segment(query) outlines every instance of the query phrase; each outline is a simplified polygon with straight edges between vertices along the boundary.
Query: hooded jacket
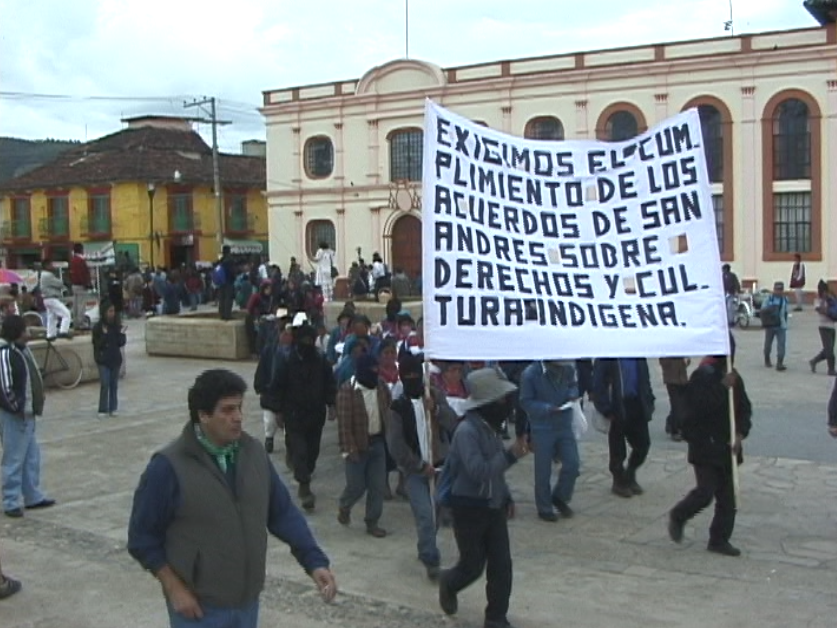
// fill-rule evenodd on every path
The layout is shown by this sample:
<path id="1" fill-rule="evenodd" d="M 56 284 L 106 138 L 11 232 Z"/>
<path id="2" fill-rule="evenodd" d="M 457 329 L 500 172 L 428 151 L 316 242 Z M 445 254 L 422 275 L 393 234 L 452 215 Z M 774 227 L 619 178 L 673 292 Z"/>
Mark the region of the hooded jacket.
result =
<path id="1" fill-rule="evenodd" d="M 0 408 L 9 413 L 22 416 L 26 408 L 27 378 L 27 353 L 29 357 L 29 362 L 37 371 L 31 375 L 41 380 L 41 375 L 28 347 L 21 347 L 0 338 Z M 39 388 L 41 394 L 35 394 L 32 403 L 34 416 L 42 416 L 44 407 L 43 384 L 41 381 Z"/>

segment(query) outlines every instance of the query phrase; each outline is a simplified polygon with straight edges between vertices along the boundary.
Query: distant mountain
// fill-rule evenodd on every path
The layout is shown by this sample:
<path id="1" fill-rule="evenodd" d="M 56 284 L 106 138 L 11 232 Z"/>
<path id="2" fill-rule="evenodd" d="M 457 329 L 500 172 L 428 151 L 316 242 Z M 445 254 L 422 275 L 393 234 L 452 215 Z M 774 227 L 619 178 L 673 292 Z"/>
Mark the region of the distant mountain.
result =
<path id="1" fill-rule="evenodd" d="M 0 137 L 0 184 L 25 173 L 43 164 L 53 160 L 66 150 L 79 145 L 79 141 L 62 141 L 49 139 L 45 140 L 26 140 L 14 138 Z"/>

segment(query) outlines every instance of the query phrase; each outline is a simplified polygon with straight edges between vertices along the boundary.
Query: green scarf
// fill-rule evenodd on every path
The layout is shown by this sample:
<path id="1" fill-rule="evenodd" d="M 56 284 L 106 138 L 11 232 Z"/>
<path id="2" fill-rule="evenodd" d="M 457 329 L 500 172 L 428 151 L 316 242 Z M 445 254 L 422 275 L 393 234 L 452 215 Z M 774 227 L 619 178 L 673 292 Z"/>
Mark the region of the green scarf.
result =
<path id="1" fill-rule="evenodd" d="M 195 424 L 194 428 L 196 437 L 198 441 L 208 454 L 213 457 L 222 471 L 226 473 L 228 467 L 235 464 L 239 449 L 239 442 L 236 441 L 225 446 L 220 447 L 211 442 L 206 436 L 199 425 Z"/>

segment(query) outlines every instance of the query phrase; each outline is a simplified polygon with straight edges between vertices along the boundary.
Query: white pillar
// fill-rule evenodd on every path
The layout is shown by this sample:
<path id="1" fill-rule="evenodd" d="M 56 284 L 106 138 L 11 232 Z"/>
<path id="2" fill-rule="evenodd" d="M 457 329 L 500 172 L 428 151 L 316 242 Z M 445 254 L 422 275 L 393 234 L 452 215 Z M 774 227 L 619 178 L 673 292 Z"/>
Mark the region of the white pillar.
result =
<path id="1" fill-rule="evenodd" d="M 588 139 L 588 100 L 575 100 L 575 139 Z M 568 135 L 567 139 L 570 139 Z"/>
<path id="2" fill-rule="evenodd" d="M 742 100 L 741 149 L 735 151 L 737 161 L 733 176 L 736 180 L 734 205 L 735 223 L 734 232 L 738 241 L 733 244 L 734 259 L 741 264 L 740 277 L 747 280 L 758 280 L 759 257 L 762 252 L 763 214 L 763 206 L 761 178 L 765 174 L 761 172 L 761 137 L 760 120 L 755 108 L 754 86 L 741 87 Z"/>
<path id="3" fill-rule="evenodd" d="M 827 80 L 828 89 L 826 119 L 824 120 L 826 137 L 827 154 L 823 156 L 822 183 L 826 188 L 823 194 L 822 228 L 823 256 L 826 267 L 827 281 L 837 280 L 837 255 L 830 253 L 830 246 L 837 242 L 837 222 L 832 215 L 830 209 L 837 208 L 837 184 L 826 173 L 833 172 L 837 164 L 837 80 Z M 818 182 L 812 182 L 815 186 Z"/>
<path id="4" fill-rule="evenodd" d="M 512 109 L 511 105 L 504 105 L 501 110 L 502 112 L 502 130 L 504 133 L 511 134 L 512 130 L 511 115 Z"/>
<path id="5" fill-rule="evenodd" d="M 368 154 L 367 177 L 367 183 L 371 185 L 377 185 L 380 181 L 379 147 L 378 124 L 378 120 L 368 120 Z"/>
<path id="6" fill-rule="evenodd" d="M 345 207 L 340 207 L 336 209 L 337 219 L 336 231 L 337 249 L 336 253 L 337 259 L 336 265 L 341 273 L 346 272 L 347 268 L 347 257 L 346 252 L 348 244 L 346 237 L 345 214 Z"/>
<path id="7" fill-rule="evenodd" d="M 660 123 L 668 118 L 668 93 L 657 93 L 655 96 L 655 119 L 656 123 Z"/>
<path id="8" fill-rule="evenodd" d="M 302 157 L 301 134 L 301 130 L 299 126 L 292 127 L 293 136 L 292 159 L 293 163 L 292 176 L 292 182 L 296 187 L 301 187 L 302 181 Z"/>

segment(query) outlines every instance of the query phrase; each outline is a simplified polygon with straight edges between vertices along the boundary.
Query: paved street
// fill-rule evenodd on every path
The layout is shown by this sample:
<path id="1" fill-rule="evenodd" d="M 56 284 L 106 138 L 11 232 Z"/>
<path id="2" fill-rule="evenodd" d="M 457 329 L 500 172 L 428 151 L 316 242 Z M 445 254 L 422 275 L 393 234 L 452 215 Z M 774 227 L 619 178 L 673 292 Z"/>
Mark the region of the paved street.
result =
<path id="1" fill-rule="evenodd" d="M 532 490 L 532 461 L 527 459 L 509 473 L 520 515 L 511 525 L 516 577 L 510 619 L 517 628 L 568 627 L 742 627 L 833 626 L 837 605 L 833 592 L 837 562 L 837 444 L 825 430 L 825 405 L 834 379 L 810 373 L 807 362 L 819 345 L 814 314 L 795 315 L 789 337 L 788 372 L 781 373 L 761 367 L 761 331 L 738 332 L 738 363 L 755 406 L 754 431 L 744 450 L 747 460 L 741 471 L 743 498 L 733 541 L 745 550 L 742 559 L 728 559 L 705 552 L 709 515 L 703 513 L 686 530 L 687 542 L 677 547 L 665 535 L 666 512 L 691 485 L 684 445 L 665 441 L 663 427 L 667 406 L 656 363 L 652 364 L 659 407 L 652 426 L 652 453 L 640 477 L 647 495 L 626 501 L 610 495 L 604 438 L 588 433 L 582 448 L 583 468 L 574 503 L 576 518 L 549 525 L 535 518 Z M 130 501 L 140 473 L 152 452 L 178 434 L 186 419 L 185 391 L 201 369 L 226 365 L 251 381 L 255 365 L 145 357 L 141 323 L 131 322 L 127 377 L 121 384 L 121 417 L 102 421 L 95 417 L 96 385 L 50 394 L 39 429 L 44 458 L 44 485 L 60 505 L 15 521 L 0 517 L 0 552 L 5 570 L 24 581 L 24 592 L 0 605 L 1 628 L 149 628 L 167 625 L 159 586 L 132 561 L 124 549 Z M 384 541 L 369 538 L 358 523 L 345 530 L 335 520 L 337 497 L 344 481 L 334 425 L 328 425 L 314 488 L 320 505 L 309 521 L 332 559 L 342 592 L 335 605 L 323 605 L 282 544 L 271 542 L 268 586 L 263 599 L 262 625 L 301 628 L 408 628 L 480 626 L 484 599 L 481 583 L 461 594 L 458 618 L 446 619 L 438 609 L 435 587 L 428 583 L 415 556 L 415 535 L 407 503 L 387 503 L 381 524 L 392 533 Z M 261 436 L 258 402 L 253 396 L 246 400 L 248 431 Z M 455 545 L 448 530 L 440 534 L 444 562 L 455 560 Z M 274 456 L 283 474 L 282 455 Z"/>

